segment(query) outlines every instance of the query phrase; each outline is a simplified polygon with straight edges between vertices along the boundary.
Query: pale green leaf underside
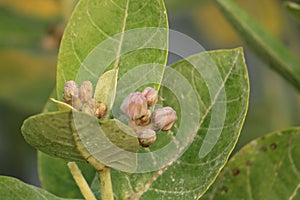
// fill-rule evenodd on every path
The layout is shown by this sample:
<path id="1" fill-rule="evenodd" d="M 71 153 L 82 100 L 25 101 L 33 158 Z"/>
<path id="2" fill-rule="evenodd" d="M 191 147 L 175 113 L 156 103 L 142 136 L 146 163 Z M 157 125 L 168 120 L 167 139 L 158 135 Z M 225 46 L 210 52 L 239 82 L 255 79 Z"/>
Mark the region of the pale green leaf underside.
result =
<path id="1" fill-rule="evenodd" d="M 284 199 L 295 200 L 300 198 L 300 150 L 299 146 L 300 142 L 300 127 L 282 131 L 278 131 L 262 137 L 251 142 L 233 156 L 216 181 L 206 194 L 203 199 L 225 200 L 228 199 L 253 199 L 276 200 L 280 200 Z"/>
<path id="2" fill-rule="evenodd" d="M 237 5 L 231 0 L 216 0 L 217 4 L 224 15 L 243 40 L 255 51 L 260 55 L 263 60 L 264 60 L 275 70 L 298 89 L 300 89 L 300 63 L 288 50 L 284 45 L 265 30 L 257 23 L 241 8 Z"/>
<path id="3" fill-rule="evenodd" d="M 155 63 L 166 64 L 167 51 L 163 50 L 167 48 L 167 30 L 168 26 L 166 12 L 164 5 L 163 0 L 154 1 L 150 0 L 115 0 L 111 1 L 99 0 L 81 0 L 74 10 L 64 34 L 61 44 L 58 62 L 57 73 L 57 92 L 58 98 L 60 101 L 64 83 L 69 80 L 76 80 L 79 84 L 85 80 L 90 80 L 95 86 L 98 79 L 103 72 L 112 67 L 119 68 L 119 77 L 132 68 L 139 65 L 147 63 Z M 147 39 L 142 41 L 136 46 L 134 50 L 126 54 L 121 55 L 125 45 L 130 42 L 124 33 L 129 30 L 146 27 L 154 27 L 166 29 L 158 33 L 154 31 Z M 152 36 L 156 42 L 160 41 L 159 45 L 162 49 L 144 49 L 155 41 L 151 41 Z M 110 44 L 96 48 L 98 45 L 103 44 L 104 40 Z M 88 56 L 94 56 L 91 62 L 88 58 Z M 163 68 L 160 73 L 162 77 Z"/>
<path id="4" fill-rule="evenodd" d="M 247 111 L 249 94 L 248 76 L 244 60 L 242 49 L 235 49 L 231 50 L 225 50 L 213 51 L 206 53 L 201 53 L 193 56 L 188 60 L 198 61 L 203 68 L 209 69 L 211 63 L 206 61 L 209 58 L 216 65 L 223 80 L 220 85 L 213 85 L 219 90 L 225 89 L 227 101 L 219 101 L 218 92 L 214 98 L 210 98 L 208 88 L 204 80 L 187 61 L 180 61 L 171 67 L 181 73 L 190 83 L 197 94 L 197 100 L 200 106 L 198 111 L 202 114 L 199 123 L 199 129 L 196 136 L 186 152 L 177 160 L 173 162 L 171 166 L 166 165 L 165 168 L 155 172 L 139 174 L 126 174 L 113 170 L 112 173 L 113 184 L 115 195 L 122 199 L 130 198 L 135 199 L 137 198 L 150 200 L 157 199 L 165 200 L 166 199 L 197 199 L 203 194 L 212 183 L 225 164 L 237 141 Z M 207 132 L 221 129 L 221 133 L 215 145 L 207 155 L 203 158 L 199 159 L 199 153 Z M 222 104 L 226 104 L 225 123 L 223 127 L 219 127 L 209 128 L 211 114 L 211 110 Z M 177 112 L 183 114 L 178 105 L 174 96 L 163 87 L 162 93 L 165 104 L 174 107 Z M 153 161 L 149 160 L 145 165 L 151 165 Z M 180 121 L 173 130 L 176 134 L 176 127 L 180 126 Z M 159 139 L 164 137 L 159 135 L 157 143 L 160 143 Z M 172 80 L 176 85 L 176 79 Z"/>
<path id="5" fill-rule="evenodd" d="M 110 120 L 102 121 L 99 127 L 98 119 L 85 113 L 74 111 L 59 111 L 57 112 L 44 113 L 30 117 L 24 123 L 22 127 L 22 132 L 27 142 L 39 150 L 52 156 L 75 161 L 85 161 L 85 160 L 80 153 L 74 141 L 73 134 L 78 134 L 80 139 L 85 143 L 90 141 L 90 144 L 86 146 L 89 152 L 99 158 L 106 158 L 107 165 L 116 163 L 119 165 L 128 165 L 127 162 L 135 162 L 131 160 L 126 160 L 126 158 L 122 158 L 122 149 L 133 152 L 136 152 L 139 146 L 137 139 L 129 128 L 116 120 Z M 109 141 L 121 148 L 113 148 L 112 151 Z M 120 156 L 112 160 L 109 153 Z M 106 137 L 110 140 L 100 140 Z"/>
<path id="6" fill-rule="evenodd" d="M 284 1 L 284 5 L 288 11 L 289 11 L 291 15 L 295 17 L 296 21 L 297 19 L 299 23 L 300 21 L 300 4 L 295 2 L 288 1 Z"/>
<path id="7" fill-rule="evenodd" d="M 61 198 L 57 197 L 46 191 L 41 189 L 24 183 L 17 179 L 9 177 L 1 176 L 0 177 L 0 195 L 1 199 L 10 200 L 39 200 L 43 199 L 50 200 L 63 200 L 63 198 Z"/>

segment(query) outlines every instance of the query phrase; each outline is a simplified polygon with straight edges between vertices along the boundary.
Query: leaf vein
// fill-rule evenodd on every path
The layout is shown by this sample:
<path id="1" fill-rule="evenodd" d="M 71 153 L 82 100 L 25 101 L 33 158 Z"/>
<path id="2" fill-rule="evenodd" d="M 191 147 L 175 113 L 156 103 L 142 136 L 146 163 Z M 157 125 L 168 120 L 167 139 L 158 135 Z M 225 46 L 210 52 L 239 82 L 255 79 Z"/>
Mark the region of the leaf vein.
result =
<path id="1" fill-rule="evenodd" d="M 102 34 L 109 39 L 113 40 L 114 41 L 118 41 L 114 38 L 113 38 L 109 35 L 97 25 L 94 19 L 93 19 L 89 9 L 89 1 L 91 0 L 88 0 L 87 5 L 88 3 L 87 8 L 87 10 L 86 10 L 88 18 L 92 25 Z"/>

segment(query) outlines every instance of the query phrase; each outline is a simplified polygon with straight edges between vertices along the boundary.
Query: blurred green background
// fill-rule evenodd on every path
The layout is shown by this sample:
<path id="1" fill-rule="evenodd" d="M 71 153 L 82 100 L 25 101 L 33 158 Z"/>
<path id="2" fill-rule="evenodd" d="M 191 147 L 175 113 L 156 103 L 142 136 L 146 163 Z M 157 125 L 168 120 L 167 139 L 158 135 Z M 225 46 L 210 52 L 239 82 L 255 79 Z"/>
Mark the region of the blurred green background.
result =
<path id="1" fill-rule="evenodd" d="M 39 185 L 36 163 L 36 151 L 26 143 L 21 134 L 20 128 L 24 119 L 31 115 L 41 112 L 43 107 L 55 85 L 55 72 L 59 41 L 64 27 L 77 0 L 0 0 L 0 141 L 0 174 L 16 177 L 28 183 Z M 195 39 L 208 50 L 244 46 L 250 78 L 251 90 L 249 112 L 239 141 L 236 147 L 236 151 L 252 139 L 272 131 L 298 125 L 300 124 L 300 95 L 297 91 L 277 74 L 271 70 L 249 49 L 241 41 L 224 19 L 211 0 L 165 0 L 169 16 L 170 28 L 181 32 Z M 238 4 L 248 11 L 257 21 L 278 38 L 300 59 L 300 26 L 283 8 L 281 0 L 254 0 L 250 1 L 242 0 L 235 0 Z"/>

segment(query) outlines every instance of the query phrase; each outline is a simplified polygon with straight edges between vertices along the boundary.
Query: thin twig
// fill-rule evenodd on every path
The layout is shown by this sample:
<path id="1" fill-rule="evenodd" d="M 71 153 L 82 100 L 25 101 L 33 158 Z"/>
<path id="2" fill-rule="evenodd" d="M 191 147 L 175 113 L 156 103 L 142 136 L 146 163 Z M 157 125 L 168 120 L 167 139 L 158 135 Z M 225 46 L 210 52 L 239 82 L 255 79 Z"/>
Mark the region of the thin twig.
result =
<path id="1" fill-rule="evenodd" d="M 82 174 L 80 170 L 75 162 L 68 162 L 68 166 L 71 173 L 80 190 L 82 194 L 86 200 L 96 200 L 96 198 L 90 188 L 88 184 Z"/>
<path id="2" fill-rule="evenodd" d="M 101 188 L 101 192 L 102 200 L 111 200 L 115 199 L 113 197 L 112 180 L 111 182 L 110 168 L 106 167 L 103 168 L 105 169 L 98 171 L 98 174 L 100 182 Z"/>

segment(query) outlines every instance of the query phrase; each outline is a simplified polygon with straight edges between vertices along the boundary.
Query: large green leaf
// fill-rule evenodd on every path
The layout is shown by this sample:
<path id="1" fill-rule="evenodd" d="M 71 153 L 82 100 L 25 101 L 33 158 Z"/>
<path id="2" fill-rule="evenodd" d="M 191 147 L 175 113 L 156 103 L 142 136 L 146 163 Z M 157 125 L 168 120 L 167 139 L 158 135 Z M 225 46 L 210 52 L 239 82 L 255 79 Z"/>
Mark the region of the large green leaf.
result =
<path id="1" fill-rule="evenodd" d="M 276 200 L 287 199 L 291 200 L 300 198 L 299 189 L 300 191 L 300 150 L 299 146 L 300 142 L 300 128 L 294 128 L 275 132 L 252 141 L 231 158 L 227 165 L 208 192 L 205 195 L 203 199 L 220 199 L 224 200 L 229 199 L 255 199 Z"/>
<path id="2" fill-rule="evenodd" d="M 130 69 L 136 66 L 147 63 L 156 63 L 165 64 L 167 55 L 166 49 L 167 47 L 167 20 L 166 11 L 162 0 L 155 1 L 149 0 L 142 1 L 138 0 L 116 0 L 112 1 L 86 0 L 81 0 L 76 7 L 65 31 L 60 48 L 57 71 L 57 91 L 58 99 L 61 99 L 62 92 L 64 83 L 69 80 L 76 80 L 79 84 L 84 80 L 89 80 L 95 85 L 103 72 L 112 67 L 119 68 L 119 75 L 123 74 Z M 161 79 L 164 68 L 162 66 L 157 76 L 157 84 Z M 152 27 L 151 31 L 147 30 L 141 35 L 141 28 Z M 130 31 L 128 30 L 139 29 L 140 31 Z M 155 28 L 165 28 L 159 30 Z"/>
<path id="3" fill-rule="evenodd" d="M 249 90 L 248 77 L 243 55 L 242 49 L 236 49 L 232 50 L 223 50 L 197 54 L 185 60 L 174 64 L 171 68 L 167 68 L 164 84 L 161 95 L 164 100 L 164 105 L 172 106 L 177 112 L 180 120 L 169 134 L 163 133 L 159 133 L 156 142 L 151 149 L 154 158 L 155 151 L 169 144 L 172 139 L 172 131 L 177 139 L 178 132 L 183 128 L 183 137 L 187 136 L 174 157 L 166 161 L 165 165 L 157 171 L 137 174 L 126 174 L 118 171 L 112 170 L 112 178 L 115 195 L 122 199 L 128 198 L 135 199 L 142 197 L 139 199 L 197 199 L 207 190 L 225 164 L 236 143 L 245 118 L 248 104 Z M 194 114 L 196 107 L 189 108 L 195 101 L 200 105 L 197 112 L 201 114 L 196 123 L 196 132 L 189 133 L 190 130 L 188 121 L 184 119 L 196 120 L 197 116 L 188 117 Z M 216 110 L 225 105 L 224 116 L 224 123 L 214 127 L 214 120 L 218 121 L 223 114 L 219 112 L 215 113 Z M 138 165 L 156 166 L 155 160 L 151 158 Z M 170 92 L 172 85 L 180 92 L 177 98 Z M 180 107 L 180 101 L 183 99 L 187 103 L 186 107 Z M 191 90 L 185 89 L 181 86 L 189 83 Z M 200 73 L 190 64 L 191 63 L 200 67 Z M 196 94 L 196 98 L 191 98 L 192 89 Z M 215 73 L 221 77 L 212 76 Z M 210 141 L 212 146 L 207 145 Z M 222 95 L 226 96 L 224 101 Z M 184 154 L 177 160 L 175 159 Z M 211 77 L 203 77 L 207 75 Z M 177 72 L 180 72 L 181 77 Z"/>
<path id="4" fill-rule="evenodd" d="M 289 11 L 291 15 L 295 17 L 295 19 L 299 21 L 300 23 L 300 4 L 296 2 L 288 1 L 284 1 L 284 5 L 288 11 Z"/>
<path id="5" fill-rule="evenodd" d="M 68 162 L 62 159 L 49 156 L 39 151 L 38 156 L 38 165 L 39 177 L 42 187 L 53 194 L 65 198 L 83 198 L 83 197 L 71 174 L 67 165 Z M 95 176 L 96 172 L 92 166 L 86 163 L 77 163 L 83 175 L 89 184 L 91 184 Z"/>
<path id="6" fill-rule="evenodd" d="M 257 52 L 262 59 L 266 61 L 269 65 L 281 75 L 298 89 L 300 89 L 300 63 L 287 49 L 283 44 L 266 31 L 257 23 L 241 8 L 237 5 L 231 0 L 216 0 L 216 2 L 222 12 L 229 22 L 237 32 L 240 36 L 252 49 Z"/>
<path id="7" fill-rule="evenodd" d="M 24 183 L 17 179 L 9 177 L 1 176 L 0 177 L 0 193 L 1 199 L 10 200 L 23 200 L 27 199 L 34 200 L 39 200 L 43 199 L 52 200 L 63 200 L 63 198 L 61 198 L 57 197 L 46 191 L 41 189 Z"/>

